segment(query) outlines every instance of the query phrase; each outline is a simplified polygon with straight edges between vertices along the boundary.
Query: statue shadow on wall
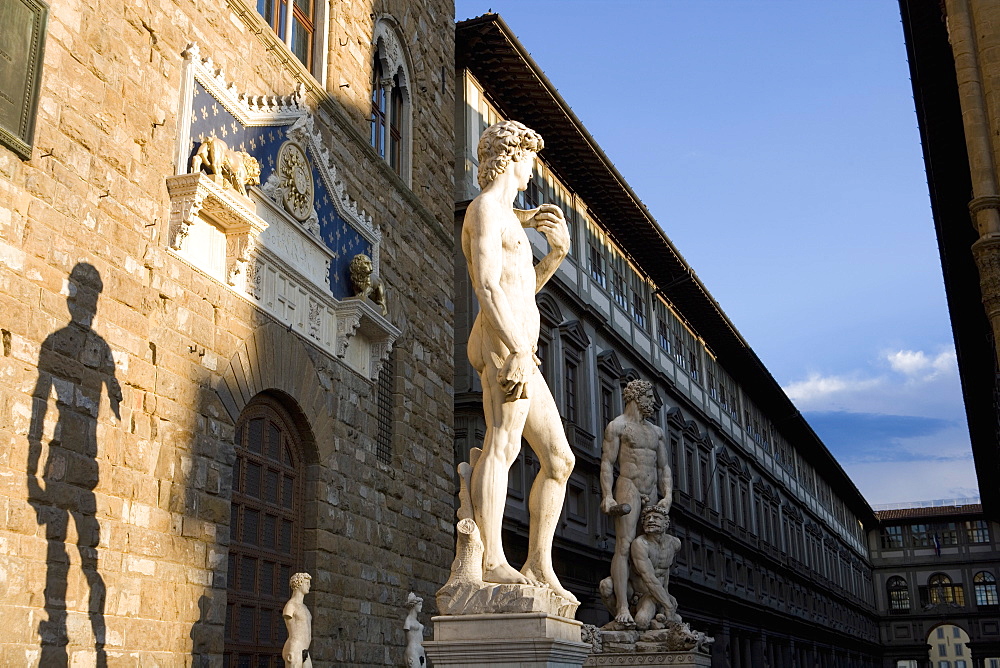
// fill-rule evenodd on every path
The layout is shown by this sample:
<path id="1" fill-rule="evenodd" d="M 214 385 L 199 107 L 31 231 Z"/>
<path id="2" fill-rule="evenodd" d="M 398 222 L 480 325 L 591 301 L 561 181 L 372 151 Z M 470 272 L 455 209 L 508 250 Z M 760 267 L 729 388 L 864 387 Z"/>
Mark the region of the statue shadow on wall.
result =
<path id="1" fill-rule="evenodd" d="M 28 499 L 35 510 L 39 526 L 44 526 L 47 540 L 47 570 L 43 601 L 48 618 L 39 622 L 38 629 L 41 649 L 40 666 L 68 666 L 67 592 L 70 560 L 66 544 L 70 517 L 74 520 L 82 572 L 89 586 L 88 616 L 95 640 L 96 666 L 107 666 L 105 647 L 106 627 L 104 616 L 106 588 L 98 568 L 100 533 L 94 490 L 99 480 L 97 425 L 102 390 L 106 386 L 112 411 L 119 420 L 122 391 L 116 378 L 113 358 L 107 342 L 91 328 L 103 282 L 97 269 L 90 264 L 78 263 L 69 275 L 67 305 L 71 316 L 70 323 L 46 337 L 39 354 L 37 382 L 34 389 L 27 468 Z M 54 388 L 56 395 L 57 420 L 50 440 L 45 444 L 44 426 L 50 393 Z M 44 452 L 45 461 L 39 477 L 39 463 Z"/>

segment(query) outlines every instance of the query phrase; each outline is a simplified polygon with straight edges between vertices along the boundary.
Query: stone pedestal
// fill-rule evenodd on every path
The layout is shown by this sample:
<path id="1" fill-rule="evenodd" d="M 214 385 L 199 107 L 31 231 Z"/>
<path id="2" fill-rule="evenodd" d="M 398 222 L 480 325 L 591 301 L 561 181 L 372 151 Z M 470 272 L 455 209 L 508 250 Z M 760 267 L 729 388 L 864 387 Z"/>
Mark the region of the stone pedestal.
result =
<path id="1" fill-rule="evenodd" d="M 581 622 L 571 619 L 541 612 L 525 613 L 450 615 L 432 617 L 435 639 L 424 643 L 426 655 L 436 668 L 477 668 L 483 666 L 494 668 L 581 668 L 591 647 L 581 642 Z"/>
<path id="2" fill-rule="evenodd" d="M 590 654 L 583 665 L 587 667 L 604 666 L 642 666 L 648 668 L 707 668 L 711 666 L 711 657 L 702 653 L 687 651 L 680 651 L 676 652 L 646 652 Z"/>

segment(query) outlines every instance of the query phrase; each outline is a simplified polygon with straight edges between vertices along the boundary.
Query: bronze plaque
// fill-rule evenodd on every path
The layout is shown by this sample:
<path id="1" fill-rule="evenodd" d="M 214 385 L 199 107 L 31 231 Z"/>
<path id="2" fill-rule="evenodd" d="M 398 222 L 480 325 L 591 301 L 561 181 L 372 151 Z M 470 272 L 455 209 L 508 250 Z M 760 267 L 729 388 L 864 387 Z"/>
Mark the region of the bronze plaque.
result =
<path id="1" fill-rule="evenodd" d="M 11 148 L 24 159 L 30 159 L 31 155 L 42 65 L 48 9 L 48 5 L 40 0 L 0 0 L 0 142 Z"/>

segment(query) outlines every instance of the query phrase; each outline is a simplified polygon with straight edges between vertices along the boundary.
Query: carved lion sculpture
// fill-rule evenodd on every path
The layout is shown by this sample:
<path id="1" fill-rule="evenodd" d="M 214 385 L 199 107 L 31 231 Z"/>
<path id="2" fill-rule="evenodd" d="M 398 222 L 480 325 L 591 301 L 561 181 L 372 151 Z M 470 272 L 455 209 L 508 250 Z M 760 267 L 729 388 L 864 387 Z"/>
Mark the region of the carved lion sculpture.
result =
<path id="1" fill-rule="evenodd" d="M 230 149 L 224 141 L 216 137 L 208 137 L 200 145 L 191 162 L 191 172 L 195 173 L 203 170 L 210 174 L 219 176 L 242 195 L 247 196 L 246 186 L 258 184 L 261 170 L 257 160 L 244 151 L 237 151 Z"/>
<path id="2" fill-rule="evenodd" d="M 359 254 L 352 259 L 349 268 L 350 275 L 356 297 L 363 299 L 371 298 L 372 301 L 381 306 L 383 316 L 388 316 L 386 288 L 380 279 L 373 277 L 373 262 L 367 255 Z"/>

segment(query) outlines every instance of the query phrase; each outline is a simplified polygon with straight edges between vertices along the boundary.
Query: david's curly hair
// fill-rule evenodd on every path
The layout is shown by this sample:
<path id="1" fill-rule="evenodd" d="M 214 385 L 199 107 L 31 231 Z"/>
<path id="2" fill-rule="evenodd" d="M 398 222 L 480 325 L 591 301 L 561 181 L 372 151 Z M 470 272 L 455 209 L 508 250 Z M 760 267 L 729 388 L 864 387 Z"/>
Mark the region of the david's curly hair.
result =
<path id="1" fill-rule="evenodd" d="M 510 162 L 515 162 L 521 159 L 526 151 L 537 153 L 544 148 L 544 142 L 539 134 L 517 121 L 501 121 L 491 126 L 484 131 L 480 139 L 477 151 L 479 162 L 478 180 L 480 188 L 484 188 L 506 170 Z"/>

